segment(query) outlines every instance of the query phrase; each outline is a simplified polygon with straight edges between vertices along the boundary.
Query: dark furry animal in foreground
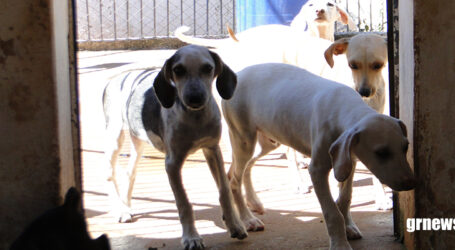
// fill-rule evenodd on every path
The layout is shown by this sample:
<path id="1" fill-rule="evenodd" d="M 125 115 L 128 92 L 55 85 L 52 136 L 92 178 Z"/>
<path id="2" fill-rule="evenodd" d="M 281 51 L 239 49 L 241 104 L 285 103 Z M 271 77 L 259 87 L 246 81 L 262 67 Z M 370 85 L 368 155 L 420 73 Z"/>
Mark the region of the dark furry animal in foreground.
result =
<path id="1" fill-rule="evenodd" d="M 10 250 L 98 250 L 110 250 L 109 240 L 105 234 L 94 240 L 92 240 L 87 231 L 87 226 L 82 212 L 80 209 L 81 197 L 78 191 L 72 187 L 66 193 L 64 204 L 53 209 L 49 210 L 32 222 L 19 237 L 15 241 L 11 246 Z"/>

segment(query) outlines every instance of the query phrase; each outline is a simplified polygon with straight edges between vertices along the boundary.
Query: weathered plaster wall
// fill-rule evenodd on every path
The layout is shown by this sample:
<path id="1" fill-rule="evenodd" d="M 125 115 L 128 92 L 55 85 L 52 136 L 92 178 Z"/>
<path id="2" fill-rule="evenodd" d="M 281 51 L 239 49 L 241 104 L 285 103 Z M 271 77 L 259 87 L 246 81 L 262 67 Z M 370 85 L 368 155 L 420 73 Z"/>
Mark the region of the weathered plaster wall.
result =
<path id="1" fill-rule="evenodd" d="M 2 157 L 0 157 L 0 249 L 6 249 L 10 242 L 22 231 L 24 226 L 43 211 L 60 203 L 63 194 L 69 186 L 76 185 L 71 134 L 71 101 L 69 89 L 68 37 L 68 22 L 67 1 L 62 1 L 54 6 L 51 0 L 3 0 L 0 7 L 0 66 L 0 150 Z M 53 23 L 61 25 L 55 29 Z M 53 22 L 53 18 L 59 19 Z"/>
<path id="2" fill-rule="evenodd" d="M 400 210 L 403 217 L 430 218 L 455 218 L 455 212 L 455 96 L 455 22 L 453 16 L 455 5 L 453 0 L 407 0 L 399 2 L 400 39 L 399 43 L 400 55 L 400 118 L 404 120 L 410 132 L 411 144 L 410 161 L 420 182 L 415 191 L 415 195 L 411 192 L 400 194 Z M 405 243 L 408 249 L 455 249 L 455 234 L 451 231 L 429 231 L 417 231 L 411 234 L 405 233 Z"/>
<path id="3" fill-rule="evenodd" d="M 455 218 L 455 105 L 455 22 L 454 18 L 455 0 L 416 0 L 414 4 L 415 65 L 415 124 L 416 128 L 415 137 L 417 144 L 415 151 L 415 164 L 421 184 L 416 191 L 416 217 L 443 218 Z M 416 233 L 417 247 L 423 249 L 451 249 L 455 249 L 455 233 L 440 231 L 421 231 Z"/>

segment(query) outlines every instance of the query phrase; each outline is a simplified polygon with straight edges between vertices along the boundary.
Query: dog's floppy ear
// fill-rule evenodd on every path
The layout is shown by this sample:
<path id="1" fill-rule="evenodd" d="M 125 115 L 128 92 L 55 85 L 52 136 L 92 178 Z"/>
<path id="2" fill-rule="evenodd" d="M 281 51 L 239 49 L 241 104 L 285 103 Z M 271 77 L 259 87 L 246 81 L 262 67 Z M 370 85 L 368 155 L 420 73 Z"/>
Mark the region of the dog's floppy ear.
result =
<path id="1" fill-rule="evenodd" d="M 407 129 L 405 124 L 400 120 L 398 120 L 398 123 L 401 129 L 404 136 L 407 137 Z"/>
<path id="2" fill-rule="evenodd" d="M 358 142 L 358 137 L 359 135 L 357 131 L 353 129 L 349 129 L 351 130 L 346 131 L 338 137 L 336 141 L 330 146 L 329 153 L 331 157 L 332 161 L 332 165 L 334 170 L 335 177 L 339 182 L 343 182 L 345 180 L 349 177 L 351 173 L 353 168 L 354 162 L 351 156 L 351 151 L 352 147 Z"/>
<path id="3" fill-rule="evenodd" d="M 350 29 L 354 31 L 358 30 L 356 25 L 352 19 L 346 11 L 337 6 L 336 5 L 336 9 L 339 15 L 337 21 L 339 21 L 343 23 L 343 24 L 347 24 Z"/>
<path id="4" fill-rule="evenodd" d="M 324 53 L 324 56 L 327 62 L 332 69 L 334 65 L 333 55 L 337 55 L 345 53 L 347 49 L 349 42 L 350 38 L 343 38 L 338 40 L 337 40 L 328 47 Z"/>
<path id="5" fill-rule="evenodd" d="M 222 98 L 227 100 L 231 98 L 233 96 L 237 83 L 237 77 L 235 73 L 225 64 L 223 62 L 219 56 L 215 53 L 210 51 L 210 53 L 215 63 L 215 74 L 217 77 L 216 82 L 216 86 L 219 93 Z"/>
<path id="6" fill-rule="evenodd" d="M 176 95 L 176 88 L 171 84 L 172 76 L 172 65 L 175 58 L 175 55 L 165 61 L 164 65 L 161 70 L 156 77 L 153 84 L 155 93 L 162 106 L 166 108 L 170 108 L 174 104 Z"/>
<path id="7" fill-rule="evenodd" d="M 73 210 L 71 209 L 77 210 L 79 211 L 81 207 L 81 198 L 80 194 L 77 190 L 76 188 L 72 187 L 70 188 L 69 188 L 65 196 L 64 205 L 67 208 Z"/>

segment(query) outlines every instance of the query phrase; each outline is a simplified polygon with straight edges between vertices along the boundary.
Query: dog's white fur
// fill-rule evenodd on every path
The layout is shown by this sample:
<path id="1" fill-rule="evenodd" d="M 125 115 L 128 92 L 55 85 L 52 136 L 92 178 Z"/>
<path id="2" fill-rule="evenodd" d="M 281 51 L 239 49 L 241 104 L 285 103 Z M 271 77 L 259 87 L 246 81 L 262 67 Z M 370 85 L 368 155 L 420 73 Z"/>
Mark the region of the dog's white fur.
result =
<path id="1" fill-rule="evenodd" d="M 290 26 L 301 32 L 306 31 L 310 33 L 311 35 L 332 41 L 334 41 L 335 23 L 337 21 L 347 24 L 350 30 L 354 31 L 358 30 L 354 22 L 347 12 L 332 1 L 310 0 L 303 5 L 299 13 L 292 21 Z"/>
<path id="2" fill-rule="evenodd" d="M 175 36 L 186 43 L 193 44 L 215 48 L 222 57 L 224 61 L 232 67 L 234 71 L 239 71 L 248 66 L 261 63 L 280 62 L 295 65 L 305 69 L 315 74 L 323 76 L 330 79 L 336 79 L 335 71 L 330 68 L 322 55 L 331 44 L 329 40 L 317 37 L 310 32 L 304 32 L 296 26 L 292 27 L 283 25 L 262 25 L 244 31 L 225 39 L 205 39 L 185 35 L 184 32 L 188 31 L 190 27 L 182 26 L 175 30 Z M 260 149 L 255 153 L 255 157 L 249 162 L 245 172 L 245 187 L 248 204 L 252 210 L 260 214 L 264 213 L 264 208 L 256 194 L 251 179 L 251 169 L 254 165 L 255 161 L 279 146 L 281 144 L 264 144 L 261 142 L 269 140 L 264 138 L 263 140 L 259 139 Z M 309 185 L 303 182 L 297 161 L 297 155 L 293 149 L 287 149 L 287 155 L 294 188 L 300 193 L 309 193 Z M 223 130 L 223 141 L 227 141 L 227 137 L 226 130 Z M 337 57 L 333 60 L 337 60 L 340 65 L 344 58 Z M 332 18 L 332 27 L 336 19 Z M 226 159 L 230 155 L 225 155 Z"/>
<path id="3" fill-rule="evenodd" d="M 388 89 L 382 73 L 388 71 L 386 69 L 388 60 L 387 49 L 387 43 L 381 36 L 370 33 L 363 33 L 350 38 L 343 38 L 336 41 L 325 51 L 324 55 L 328 64 L 332 67 L 334 66 L 333 55 L 346 54 L 347 62 L 351 70 L 354 83 L 353 87 L 362 97 L 365 102 L 379 113 L 388 113 Z M 392 209 L 393 204 L 390 198 L 388 198 L 381 183 L 377 179 L 373 177 L 373 183 L 375 191 L 375 200 L 377 209 L 382 210 Z"/>
<path id="4" fill-rule="evenodd" d="M 223 113 L 228 124 L 233 154 L 231 188 L 242 220 L 252 230 L 264 228 L 264 224 L 248 209 L 242 196 L 241 187 L 244 169 L 253 155 L 259 131 L 267 138 L 291 147 L 311 157 L 311 163 L 309 169 L 314 188 L 322 209 L 330 239 L 330 246 L 334 249 L 351 249 L 347 239 L 361 238 L 361 234 L 350 215 L 350 205 L 352 190 L 352 183 L 356 158 L 363 162 L 374 175 L 395 190 L 411 190 L 415 185 L 415 179 L 406 157 L 408 143 L 405 125 L 399 120 L 378 113 L 365 104 L 358 94 L 351 88 L 312 74 L 302 69 L 287 64 L 262 64 L 249 67 L 238 73 L 238 84 L 233 99 L 222 101 Z M 343 182 L 339 199 L 335 203 L 331 195 L 328 180 L 329 171 L 333 168 L 337 181 Z"/>
<path id="5" fill-rule="evenodd" d="M 199 45 L 214 48 L 220 55 L 226 63 L 230 65 L 234 71 L 239 71 L 248 66 L 261 63 L 278 62 L 293 64 L 311 71 L 316 74 L 321 74 L 325 71 L 330 70 L 322 55 L 327 47 L 331 45 L 330 41 L 312 36 L 308 33 L 304 32 L 297 32 L 289 26 L 275 24 L 259 26 L 246 30 L 235 35 L 237 41 L 231 38 L 219 39 L 207 39 L 188 36 L 183 33 L 190 29 L 184 25 L 175 30 L 175 36 L 186 43 Z"/>
<path id="6" fill-rule="evenodd" d="M 238 71 L 248 66 L 261 63 L 276 62 L 281 62 L 295 65 L 304 68 L 317 75 L 331 76 L 332 71 L 322 55 L 327 47 L 331 44 L 328 40 L 312 36 L 307 32 L 300 32 L 288 26 L 282 25 L 264 25 L 251 28 L 236 35 L 235 39 L 204 39 L 183 35 L 189 28 L 185 26 L 179 27 L 174 33 L 179 39 L 188 43 L 216 48 L 218 53 L 222 56 L 223 60 L 232 67 L 234 71 Z M 254 164 L 256 160 L 265 155 L 264 152 L 270 152 L 272 145 L 261 145 L 262 140 L 259 141 L 260 146 L 266 148 L 257 151 L 254 158 L 250 163 L 245 173 L 245 184 L 246 192 L 250 207 L 255 211 L 261 214 L 264 213 L 264 209 L 258 198 L 250 198 L 256 196 L 251 180 L 251 168 Z M 287 153 L 290 169 L 293 177 L 293 183 L 297 191 L 301 193 L 305 193 L 309 192 L 309 186 L 302 181 L 296 160 L 296 154 L 291 148 Z M 227 137 L 226 130 L 223 130 L 223 140 L 227 142 Z M 341 58 L 337 57 L 333 60 L 344 60 Z M 275 144 L 276 149 L 280 144 Z M 230 155 L 225 155 L 226 159 Z"/>

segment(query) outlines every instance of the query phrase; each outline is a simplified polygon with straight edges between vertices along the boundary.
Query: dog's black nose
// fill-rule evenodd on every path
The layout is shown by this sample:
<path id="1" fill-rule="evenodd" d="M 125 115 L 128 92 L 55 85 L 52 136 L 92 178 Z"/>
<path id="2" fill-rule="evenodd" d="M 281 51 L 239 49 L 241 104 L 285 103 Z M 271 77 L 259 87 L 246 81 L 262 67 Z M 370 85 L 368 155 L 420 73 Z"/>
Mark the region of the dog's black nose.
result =
<path id="1" fill-rule="evenodd" d="M 363 97 L 370 97 L 371 93 L 371 89 L 367 88 L 360 88 L 358 92 L 359 92 L 359 94 Z"/>
<path id="2" fill-rule="evenodd" d="M 192 94 L 187 96 L 186 100 L 185 100 L 187 105 L 191 108 L 197 109 L 203 106 L 205 102 L 205 94 L 203 93 L 194 93 Z"/>

